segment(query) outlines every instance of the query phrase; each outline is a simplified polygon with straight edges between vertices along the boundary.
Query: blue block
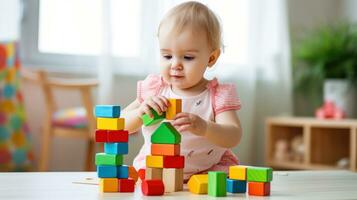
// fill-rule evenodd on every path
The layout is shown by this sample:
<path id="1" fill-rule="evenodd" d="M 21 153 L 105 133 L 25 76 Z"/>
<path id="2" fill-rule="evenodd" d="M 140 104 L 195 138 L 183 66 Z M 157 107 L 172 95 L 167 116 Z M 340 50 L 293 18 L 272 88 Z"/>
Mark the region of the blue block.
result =
<path id="1" fill-rule="evenodd" d="M 129 176 L 129 170 L 128 166 L 124 165 L 120 165 L 122 166 L 117 166 L 117 178 L 123 179 L 127 179 Z"/>
<path id="2" fill-rule="evenodd" d="M 238 180 L 227 179 L 226 186 L 227 192 L 232 193 L 246 193 L 246 181 Z"/>
<path id="3" fill-rule="evenodd" d="M 103 165 L 98 165 L 97 168 L 97 173 L 99 178 L 116 178 L 117 176 L 117 166 Z"/>
<path id="4" fill-rule="evenodd" d="M 95 117 L 99 118 L 119 118 L 120 116 L 120 106 L 114 105 L 97 105 L 96 104 L 94 113 Z"/>
<path id="5" fill-rule="evenodd" d="M 105 153 L 110 154 L 119 154 L 121 155 L 128 154 L 128 143 L 104 143 L 104 149 Z"/>

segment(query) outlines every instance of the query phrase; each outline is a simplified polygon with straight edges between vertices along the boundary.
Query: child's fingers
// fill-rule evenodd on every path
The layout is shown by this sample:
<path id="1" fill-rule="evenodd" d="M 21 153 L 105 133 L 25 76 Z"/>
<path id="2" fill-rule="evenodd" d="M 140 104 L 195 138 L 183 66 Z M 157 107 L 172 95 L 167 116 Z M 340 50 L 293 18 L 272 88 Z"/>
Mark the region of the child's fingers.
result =
<path id="1" fill-rule="evenodd" d="M 174 118 L 174 120 L 184 117 L 189 117 L 189 113 L 186 113 L 183 112 L 176 114 Z"/>
<path id="2" fill-rule="evenodd" d="M 179 118 L 173 121 L 172 124 L 174 126 L 180 126 L 188 124 L 191 124 L 191 122 L 190 118 L 184 117 L 180 118 Z"/>
<path id="3" fill-rule="evenodd" d="M 191 127 L 191 126 L 189 123 L 188 125 L 184 125 L 177 128 L 177 129 L 179 132 L 188 131 Z"/>
<path id="4" fill-rule="evenodd" d="M 152 119 L 153 115 L 149 106 L 150 105 L 145 105 L 143 108 L 143 112 L 148 115 L 149 115 Z"/>
<path id="5" fill-rule="evenodd" d="M 159 105 L 153 100 L 149 100 L 147 103 L 150 107 L 156 111 L 160 116 L 162 112 L 162 111 Z"/>
<path id="6" fill-rule="evenodd" d="M 164 103 L 166 107 L 166 109 L 169 105 L 170 104 L 167 98 L 163 96 L 158 96 L 158 98 L 160 98 Z"/>
<path id="7" fill-rule="evenodd" d="M 161 111 L 163 112 L 166 111 L 167 107 L 165 101 L 158 97 L 154 97 L 152 98 L 155 103 L 159 106 Z"/>

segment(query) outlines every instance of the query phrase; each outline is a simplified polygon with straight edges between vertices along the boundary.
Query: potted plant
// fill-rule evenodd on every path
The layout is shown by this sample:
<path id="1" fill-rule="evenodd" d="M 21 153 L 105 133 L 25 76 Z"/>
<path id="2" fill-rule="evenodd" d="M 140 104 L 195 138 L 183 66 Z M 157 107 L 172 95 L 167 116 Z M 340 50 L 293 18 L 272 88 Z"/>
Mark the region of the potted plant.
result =
<path id="1" fill-rule="evenodd" d="M 295 88 L 299 91 L 316 90 L 318 88 L 323 89 L 323 101 L 332 101 L 346 113 L 347 117 L 355 117 L 356 103 L 355 94 L 355 90 L 357 83 L 357 30 L 355 25 L 344 23 L 340 23 L 337 25 L 332 25 L 324 26 L 308 34 L 302 39 L 294 50 L 295 65 Z"/>

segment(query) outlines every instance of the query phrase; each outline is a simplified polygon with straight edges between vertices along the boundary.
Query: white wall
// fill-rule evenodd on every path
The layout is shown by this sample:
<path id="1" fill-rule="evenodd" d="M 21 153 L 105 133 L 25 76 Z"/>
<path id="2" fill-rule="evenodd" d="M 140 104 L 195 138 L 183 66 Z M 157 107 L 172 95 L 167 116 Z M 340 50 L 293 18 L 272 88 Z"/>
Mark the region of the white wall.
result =
<path id="1" fill-rule="evenodd" d="M 0 41 L 4 41 L 15 40 L 19 38 L 20 29 L 19 28 L 21 16 L 21 5 L 19 0 L 0 0 Z"/>

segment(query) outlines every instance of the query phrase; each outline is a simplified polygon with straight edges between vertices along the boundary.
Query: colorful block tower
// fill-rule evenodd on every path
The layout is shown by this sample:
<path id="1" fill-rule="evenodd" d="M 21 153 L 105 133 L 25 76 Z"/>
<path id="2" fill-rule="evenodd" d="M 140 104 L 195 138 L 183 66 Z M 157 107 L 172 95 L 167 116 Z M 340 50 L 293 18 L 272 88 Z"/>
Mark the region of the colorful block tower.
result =
<path id="1" fill-rule="evenodd" d="M 104 153 L 96 153 L 95 162 L 99 179 L 100 192 L 134 192 L 135 178 L 129 178 L 129 174 L 134 174 L 130 177 L 137 177 L 133 171 L 133 168 L 125 165 L 123 165 L 123 155 L 128 154 L 128 131 L 124 130 L 125 126 L 125 122 L 124 118 L 120 118 L 120 106 L 112 105 L 97 105 L 94 110 L 97 121 L 97 129 L 95 134 L 96 142 L 104 142 Z"/>
<path id="2" fill-rule="evenodd" d="M 145 180 L 162 180 L 164 184 L 165 192 L 174 192 L 183 190 L 183 176 L 184 160 L 184 156 L 180 155 L 180 150 L 181 136 L 179 132 L 173 127 L 171 123 L 166 121 L 161 123 L 151 136 L 151 155 L 146 156 L 146 169 Z M 151 118 L 146 115 L 142 117 L 144 125 L 148 126 L 157 123 L 161 122 L 166 116 L 166 119 L 172 119 L 177 113 L 181 112 L 181 99 L 169 99 L 170 105 L 167 111 L 161 115 L 159 115 L 154 111 L 153 118 Z"/>

